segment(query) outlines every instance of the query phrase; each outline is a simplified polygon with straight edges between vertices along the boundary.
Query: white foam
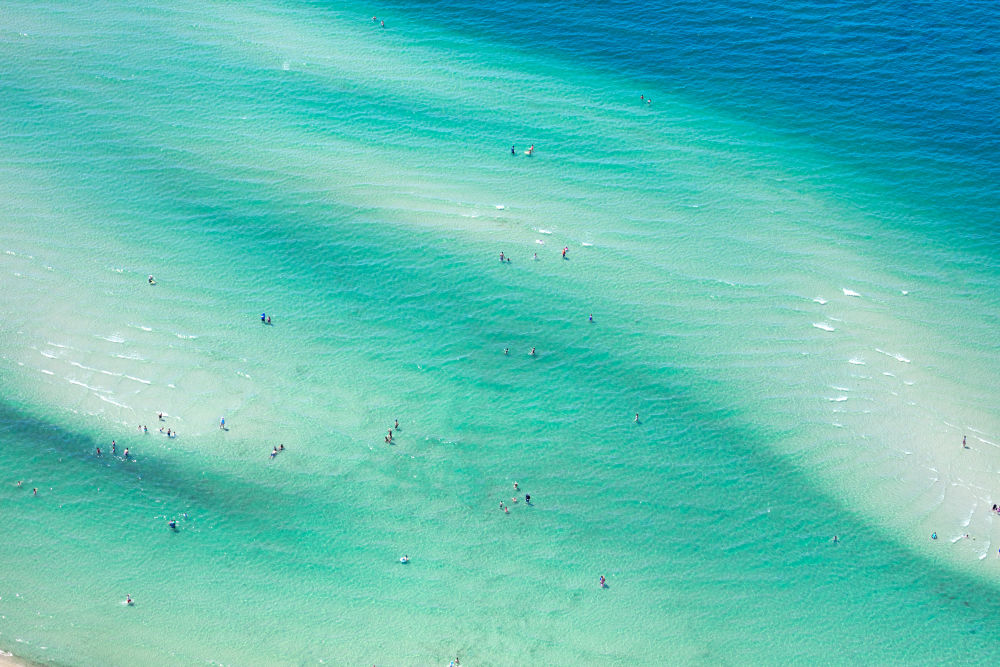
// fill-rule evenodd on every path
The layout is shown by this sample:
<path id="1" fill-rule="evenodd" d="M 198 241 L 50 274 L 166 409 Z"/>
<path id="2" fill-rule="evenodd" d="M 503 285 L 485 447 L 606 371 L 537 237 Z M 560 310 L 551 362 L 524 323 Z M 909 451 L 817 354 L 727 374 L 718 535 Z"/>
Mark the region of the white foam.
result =
<path id="1" fill-rule="evenodd" d="M 125 374 L 124 377 L 131 380 L 148 385 L 150 385 L 151 381 L 132 376 Z"/>
<path id="2" fill-rule="evenodd" d="M 187 339 L 189 340 L 198 338 L 198 336 L 196 335 L 187 335 L 178 333 L 174 333 L 176 337 L 182 339 Z"/>
<path id="3" fill-rule="evenodd" d="M 866 362 L 858 358 L 852 358 L 848 360 L 848 363 L 855 365 L 866 365 Z"/>
<path id="4" fill-rule="evenodd" d="M 78 381 L 68 378 L 64 378 L 71 384 L 77 385 L 85 388 L 94 392 L 98 392 L 105 391 L 97 387 L 94 387 Z"/>
<path id="5" fill-rule="evenodd" d="M 551 235 L 553 232 L 550 231 L 545 229 L 539 229 L 538 232 L 542 234 Z"/>
<path id="6" fill-rule="evenodd" d="M 130 406 L 117 402 L 99 393 L 94 394 L 101 400 L 119 407 L 131 410 Z"/>
<path id="7" fill-rule="evenodd" d="M 833 402 L 840 402 L 847 401 L 849 397 L 845 396 L 839 396 L 835 397 L 829 398 L 826 400 Z"/>
<path id="8" fill-rule="evenodd" d="M 121 343 L 126 342 L 124 338 L 117 334 L 113 334 L 110 336 L 99 336 L 97 337 L 110 342 L 117 343 Z"/>
<path id="9" fill-rule="evenodd" d="M 851 389 L 843 387 L 835 386 L 831 386 L 831 388 L 837 391 L 846 392 L 852 391 L 851 390 Z"/>
<path id="10" fill-rule="evenodd" d="M 498 210 L 504 210 L 505 208 L 505 206 L 501 204 L 498 204 L 494 207 Z"/>
<path id="11" fill-rule="evenodd" d="M 900 362 L 907 363 L 911 363 L 911 360 L 902 355 L 898 353 L 891 353 L 878 348 L 875 350 L 880 353 L 893 358 Z"/>
<path id="12" fill-rule="evenodd" d="M 56 355 L 44 350 L 43 350 L 39 353 L 43 356 L 52 359 L 56 359 L 57 357 Z"/>
<path id="13" fill-rule="evenodd" d="M 812 301 L 821 305 L 824 305 L 829 302 L 825 299 L 821 297 L 815 297 Z"/>
<path id="14" fill-rule="evenodd" d="M 846 288 L 842 288 L 843 293 L 845 296 L 856 297 L 862 297 L 860 296 L 862 295 L 855 291 Z"/>
<path id="15" fill-rule="evenodd" d="M 48 375 L 52 376 L 56 375 L 52 371 L 45 369 L 40 369 L 40 372 Z"/>
<path id="16" fill-rule="evenodd" d="M 586 247 L 593 247 L 593 243 L 583 242 L 582 241 L 581 246 Z"/>
<path id="17" fill-rule="evenodd" d="M 834 327 L 826 323 L 813 323 L 813 327 L 826 331 L 831 332 L 835 330 Z"/>
<path id="18" fill-rule="evenodd" d="M 544 245 L 545 243 L 543 240 L 539 239 L 535 240 L 536 244 Z"/>

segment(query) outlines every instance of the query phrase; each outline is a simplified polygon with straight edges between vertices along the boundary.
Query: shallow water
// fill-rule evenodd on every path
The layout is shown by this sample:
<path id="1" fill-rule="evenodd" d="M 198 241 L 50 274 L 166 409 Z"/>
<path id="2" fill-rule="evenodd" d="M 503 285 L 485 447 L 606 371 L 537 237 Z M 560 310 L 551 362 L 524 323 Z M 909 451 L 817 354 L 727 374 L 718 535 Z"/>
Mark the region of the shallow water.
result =
<path id="1" fill-rule="evenodd" d="M 790 11 L 758 8 L 673 4 L 641 13 L 629 3 L 549 9 L 504 2 L 483 13 L 463 5 L 385 6 L 385 30 L 362 8 L 288 2 L 75 8 L 58 3 L 11 6 L 0 46 L 10 67 L 0 87 L 9 129 L 0 136 L 0 284 L 2 292 L 0 515 L 5 525 L 0 601 L 0 647 L 42 662 L 98 665 L 130 661 L 238 664 L 309 663 L 462 664 L 940 660 L 994 651 L 980 636 L 996 631 L 994 476 L 997 275 L 992 117 L 995 50 L 980 41 L 993 16 L 957 6 L 896 26 L 893 8 L 840 12 L 820 3 Z M 874 50 L 885 25 L 908 61 Z M 392 446 L 382 438 L 398 417 Z"/>

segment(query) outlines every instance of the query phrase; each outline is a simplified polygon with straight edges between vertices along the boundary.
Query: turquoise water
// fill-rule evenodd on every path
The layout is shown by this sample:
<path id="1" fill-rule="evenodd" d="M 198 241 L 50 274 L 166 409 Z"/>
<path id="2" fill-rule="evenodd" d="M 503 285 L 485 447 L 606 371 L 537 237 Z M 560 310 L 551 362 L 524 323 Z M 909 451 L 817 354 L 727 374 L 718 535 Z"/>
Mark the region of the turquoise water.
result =
<path id="1" fill-rule="evenodd" d="M 656 8 L 498 4 L 483 12 L 458 4 L 372 8 L 311 3 L 175 3 L 140 8 L 17 3 L 3 12 L 0 157 L 1 520 L 0 648 L 49 664 L 330 664 L 556 664 L 984 661 L 998 654 L 988 637 L 998 630 L 996 497 L 997 249 L 995 61 L 989 8 L 945 7 L 898 24 L 900 7 L 839 12 L 818 3 L 794 10 L 677 3 Z M 392 446 L 382 437 L 398 418 Z"/>

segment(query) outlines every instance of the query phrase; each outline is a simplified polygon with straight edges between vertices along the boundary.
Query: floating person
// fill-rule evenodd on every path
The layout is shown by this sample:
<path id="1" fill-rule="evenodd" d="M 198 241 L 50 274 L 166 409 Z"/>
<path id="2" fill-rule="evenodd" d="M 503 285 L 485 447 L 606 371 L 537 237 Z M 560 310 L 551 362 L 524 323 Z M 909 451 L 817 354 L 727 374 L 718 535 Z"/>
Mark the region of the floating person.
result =
<path id="1" fill-rule="evenodd" d="M 407 564 L 409 562 L 409 558 L 408 555 L 405 555 L 399 559 L 399 562 L 403 564 Z"/>

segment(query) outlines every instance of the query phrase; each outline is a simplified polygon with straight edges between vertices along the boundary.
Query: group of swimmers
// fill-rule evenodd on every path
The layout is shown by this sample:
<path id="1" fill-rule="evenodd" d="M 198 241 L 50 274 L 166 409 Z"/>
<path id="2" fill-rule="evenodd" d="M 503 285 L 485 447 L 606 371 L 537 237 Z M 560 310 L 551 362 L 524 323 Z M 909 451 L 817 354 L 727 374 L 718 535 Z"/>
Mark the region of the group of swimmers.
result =
<path id="1" fill-rule="evenodd" d="M 534 144 L 532 144 L 527 151 L 523 152 L 527 156 L 532 156 L 535 148 Z M 511 155 L 516 155 L 516 146 L 512 144 L 511 149 Z"/>
<path id="2" fill-rule="evenodd" d="M 270 458 L 273 459 L 281 452 L 285 451 L 285 448 L 283 444 L 278 445 L 280 446 L 273 447 L 271 454 L 270 453 Z"/>
<path id="3" fill-rule="evenodd" d="M 502 501 L 500 501 L 499 508 L 501 510 L 508 514 L 509 514 L 509 507 Z M 531 503 L 531 494 L 525 494 L 525 504 L 530 505 Z M 519 502 L 518 496 L 512 496 L 510 502 L 511 504 L 515 504 Z M 520 491 L 518 483 L 514 480 L 513 485 L 515 491 Z"/>
<path id="4" fill-rule="evenodd" d="M 399 428 L 399 424 L 398 419 L 394 419 L 394 426 L 388 429 L 388 433 L 385 437 L 385 443 L 391 444 L 393 440 L 393 428 L 395 428 L 398 432 Z"/>

